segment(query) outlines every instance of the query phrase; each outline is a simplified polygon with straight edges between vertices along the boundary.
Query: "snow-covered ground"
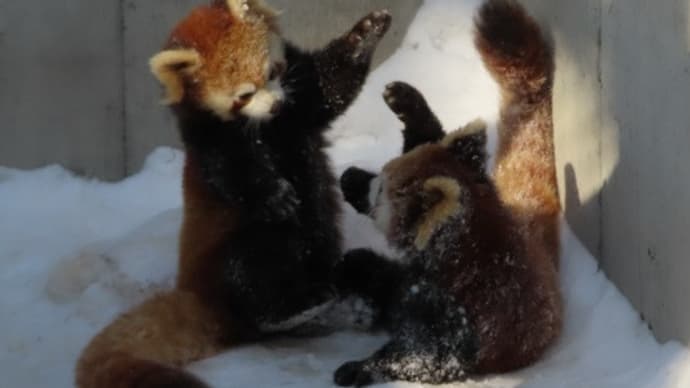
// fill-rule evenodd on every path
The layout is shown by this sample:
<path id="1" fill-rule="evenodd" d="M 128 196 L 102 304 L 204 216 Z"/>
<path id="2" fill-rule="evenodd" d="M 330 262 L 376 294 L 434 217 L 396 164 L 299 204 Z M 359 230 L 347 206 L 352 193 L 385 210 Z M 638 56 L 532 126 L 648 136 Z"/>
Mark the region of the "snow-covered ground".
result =
<path id="1" fill-rule="evenodd" d="M 175 271 L 177 231 L 181 221 L 180 179 L 183 154 L 170 149 L 159 149 L 150 156 L 142 172 L 116 185 L 83 180 L 55 166 L 29 172 L 0 168 L 0 376 L 0 387 L 72 387 L 74 361 L 88 339 L 120 312 L 158 289 L 171 286 Z M 598 269 L 594 260 L 566 227 L 563 234 L 562 281 L 566 302 L 566 325 L 563 337 L 542 363 L 518 373 L 475 380 L 457 385 L 463 387 L 626 387 L 690 387 L 690 353 L 678 344 L 659 345 L 624 298 Z M 335 144 L 330 152 L 339 171 L 352 164 L 376 169 L 400 150 L 399 124 L 379 97 L 386 83 L 401 78 L 421 88 L 447 128 L 453 128 L 479 116 L 495 124 L 498 98 L 496 87 L 487 75 L 471 43 L 472 16 L 478 0 L 427 0 L 399 52 L 373 74 L 364 92 L 352 110 L 336 124 L 331 136 Z M 331 387 L 331 374 L 342 362 L 366 356 L 385 341 L 385 336 L 346 332 L 319 339 L 283 340 L 234 350 L 190 367 L 215 387 Z M 347 208 L 345 223 L 348 247 L 373 246 L 383 250 L 384 242 L 368 221 Z M 398 383 L 390 387 L 414 386 Z"/>

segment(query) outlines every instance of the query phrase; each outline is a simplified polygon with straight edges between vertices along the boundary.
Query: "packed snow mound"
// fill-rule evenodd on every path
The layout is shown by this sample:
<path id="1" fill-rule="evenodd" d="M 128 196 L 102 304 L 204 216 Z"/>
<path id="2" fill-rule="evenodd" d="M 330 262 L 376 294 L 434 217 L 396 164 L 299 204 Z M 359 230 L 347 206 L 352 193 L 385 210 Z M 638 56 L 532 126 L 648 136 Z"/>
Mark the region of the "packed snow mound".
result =
<path id="1" fill-rule="evenodd" d="M 170 287 L 176 273 L 177 235 L 181 220 L 181 170 L 184 157 L 178 150 L 160 149 L 153 153 L 140 173 L 120 183 L 111 184 L 78 178 L 60 167 L 52 166 L 29 172 L 0 168 L 0 249 L 0 362 L 1 386 L 72 388 L 73 367 L 81 349 L 92 336 L 118 314 L 159 290 Z M 597 267 L 597 263 L 566 226 L 563 231 L 562 286 L 567 306 L 564 336 L 541 363 L 518 373 L 478 379 L 451 386 L 475 388 L 521 387 L 666 388 L 690 387 L 690 353 L 677 343 L 659 345 L 631 306 Z M 386 83 L 402 79 L 418 87 L 427 97 L 447 129 L 456 128 L 478 116 L 493 124 L 497 118 L 498 92 L 473 47 L 471 38 L 473 13 L 480 2 L 473 0 L 426 0 L 398 53 L 376 70 L 353 108 L 337 122 L 330 136 L 334 144 L 330 151 L 338 173 L 351 164 L 376 169 L 399 152 L 402 142 L 399 131 L 401 126 L 380 97 Z M 287 339 L 240 348 L 191 366 L 191 370 L 217 388 L 242 387 L 332 387 L 332 372 L 343 362 L 367 356 L 386 341 L 385 335 L 342 332 L 320 339 Z M 388 248 L 369 220 L 346 207 L 344 224 L 347 248 L 368 246 L 383 252 Z M 417 387 L 413 384 L 396 383 L 389 387 Z"/>

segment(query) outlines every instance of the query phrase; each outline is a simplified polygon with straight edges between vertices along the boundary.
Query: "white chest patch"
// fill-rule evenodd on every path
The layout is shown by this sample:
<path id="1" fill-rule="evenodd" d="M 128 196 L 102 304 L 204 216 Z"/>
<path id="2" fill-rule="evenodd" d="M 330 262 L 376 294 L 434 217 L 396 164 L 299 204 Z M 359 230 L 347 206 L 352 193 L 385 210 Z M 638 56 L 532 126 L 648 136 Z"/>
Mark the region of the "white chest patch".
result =
<path id="1" fill-rule="evenodd" d="M 390 225 L 392 220 L 392 205 L 385 186 L 384 180 L 379 176 L 372 180 L 370 187 L 369 200 L 372 206 L 370 215 L 374 221 L 377 228 L 385 234 L 387 235 L 390 229 Z"/>

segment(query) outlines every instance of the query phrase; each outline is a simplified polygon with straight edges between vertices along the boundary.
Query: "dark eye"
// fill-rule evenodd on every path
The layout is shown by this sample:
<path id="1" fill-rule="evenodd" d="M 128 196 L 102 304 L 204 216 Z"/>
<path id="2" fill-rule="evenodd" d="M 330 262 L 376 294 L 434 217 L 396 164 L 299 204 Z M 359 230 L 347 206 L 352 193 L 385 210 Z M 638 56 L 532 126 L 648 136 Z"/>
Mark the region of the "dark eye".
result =
<path id="1" fill-rule="evenodd" d="M 237 97 L 238 102 L 247 104 L 246 103 L 254 96 L 255 92 L 247 92 L 242 94 Z"/>
<path id="2" fill-rule="evenodd" d="M 281 76 L 282 76 L 286 69 L 286 67 L 285 63 L 281 62 L 275 62 L 271 68 L 269 76 L 269 80 L 272 81 Z"/>

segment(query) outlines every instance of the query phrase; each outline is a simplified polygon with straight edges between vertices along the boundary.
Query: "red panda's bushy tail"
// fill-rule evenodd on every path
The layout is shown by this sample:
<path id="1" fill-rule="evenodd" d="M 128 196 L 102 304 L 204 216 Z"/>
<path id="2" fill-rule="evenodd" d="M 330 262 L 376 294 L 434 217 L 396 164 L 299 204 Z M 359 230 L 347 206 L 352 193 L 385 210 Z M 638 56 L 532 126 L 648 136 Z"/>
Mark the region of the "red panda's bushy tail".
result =
<path id="1" fill-rule="evenodd" d="M 177 290 L 156 296 L 121 316 L 108 326 L 92 340 L 81 355 L 76 368 L 76 387 L 81 388 L 208 388 L 206 384 L 181 368 L 188 363 L 217 353 L 223 349 L 221 329 L 225 324 L 193 294 Z"/>
<path id="2" fill-rule="evenodd" d="M 559 215 L 561 210 L 557 185 L 552 112 L 552 92 L 554 68 L 553 52 L 536 21 L 530 17 L 521 5 L 515 0 L 488 0 L 480 9 L 475 21 L 476 27 L 475 44 L 487 68 L 499 85 L 501 92 L 501 107 L 499 127 L 499 141 L 494 178 L 501 197 L 523 225 L 529 249 L 535 256 L 557 263 L 559 247 Z"/>

